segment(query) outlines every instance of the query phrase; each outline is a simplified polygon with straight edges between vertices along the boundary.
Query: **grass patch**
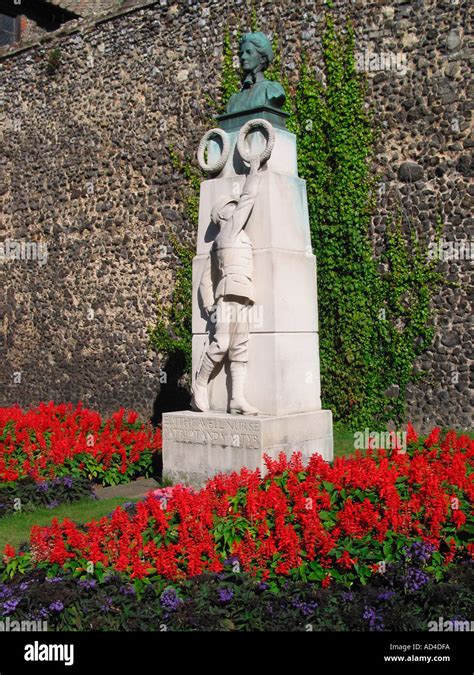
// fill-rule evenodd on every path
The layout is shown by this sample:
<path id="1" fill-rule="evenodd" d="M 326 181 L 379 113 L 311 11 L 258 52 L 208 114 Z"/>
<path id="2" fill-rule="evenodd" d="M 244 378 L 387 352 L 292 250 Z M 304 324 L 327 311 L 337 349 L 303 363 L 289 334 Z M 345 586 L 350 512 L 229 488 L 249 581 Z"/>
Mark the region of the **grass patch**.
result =
<path id="1" fill-rule="evenodd" d="M 355 452 L 354 443 L 354 432 L 351 430 L 343 428 L 333 428 L 334 457 L 348 456 Z"/>
<path id="2" fill-rule="evenodd" d="M 29 540 L 30 530 L 33 525 L 49 525 L 54 517 L 60 520 L 67 518 L 77 522 L 86 522 L 106 515 L 113 511 L 116 507 L 124 503 L 138 501 L 139 498 L 116 497 L 108 499 L 94 501 L 90 500 L 84 500 L 69 504 L 64 504 L 52 509 L 43 507 L 28 513 L 17 513 L 6 516 L 0 519 L 0 553 L 2 552 L 6 544 L 10 544 L 16 548 L 21 543 Z"/>

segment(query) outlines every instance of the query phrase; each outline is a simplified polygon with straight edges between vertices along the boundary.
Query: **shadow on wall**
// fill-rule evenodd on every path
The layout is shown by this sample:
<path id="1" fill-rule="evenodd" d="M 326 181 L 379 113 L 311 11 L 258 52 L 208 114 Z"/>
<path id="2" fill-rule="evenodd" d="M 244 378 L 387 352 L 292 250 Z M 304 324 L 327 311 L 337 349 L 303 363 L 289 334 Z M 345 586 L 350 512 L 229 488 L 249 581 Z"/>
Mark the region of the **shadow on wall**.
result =
<path id="1" fill-rule="evenodd" d="M 154 401 L 151 422 L 153 426 L 161 426 L 163 413 L 184 410 L 190 410 L 190 402 L 191 396 L 190 392 L 182 383 L 182 379 L 185 372 L 185 361 L 184 357 L 180 353 L 171 355 L 166 362 L 164 369 L 167 376 L 167 381 L 160 384 L 160 389 Z M 163 467 L 162 456 L 162 452 L 155 455 L 153 470 L 154 476 L 161 480 Z"/>
<path id="2" fill-rule="evenodd" d="M 190 392 L 182 383 L 182 379 L 185 372 L 185 359 L 183 355 L 179 353 L 175 353 L 168 358 L 164 368 L 167 377 L 167 381 L 160 384 L 160 389 L 153 405 L 153 414 L 151 418 L 151 423 L 155 426 L 161 425 L 163 413 L 184 410 L 190 410 L 190 402 L 191 396 Z"/>

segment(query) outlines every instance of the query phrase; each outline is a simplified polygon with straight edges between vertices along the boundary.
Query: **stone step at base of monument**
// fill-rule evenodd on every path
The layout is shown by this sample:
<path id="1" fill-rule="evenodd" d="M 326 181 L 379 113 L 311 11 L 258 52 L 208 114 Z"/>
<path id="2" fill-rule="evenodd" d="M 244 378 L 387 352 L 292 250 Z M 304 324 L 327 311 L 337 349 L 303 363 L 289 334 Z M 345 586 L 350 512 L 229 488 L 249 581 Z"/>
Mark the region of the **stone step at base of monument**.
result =
<path id="1" fill-rule="evenodd" d="M 265 473 L 264 454 L 276 459 L 282 451 L 288 456 L 299 450 L 306 464 L 311 455 L 318 453 L 327 461 L 333 461 L 332 413 L 328 409 L 309 412 L 277 416 L 244 416 L 218 412 L 200 413 L 189 411 L 163 413 L 163 478 L 176 483 L 180 482 L 195 487 L 202 487 L 207 479 L 221 473 L 239 472 L 243 467 Z"/>

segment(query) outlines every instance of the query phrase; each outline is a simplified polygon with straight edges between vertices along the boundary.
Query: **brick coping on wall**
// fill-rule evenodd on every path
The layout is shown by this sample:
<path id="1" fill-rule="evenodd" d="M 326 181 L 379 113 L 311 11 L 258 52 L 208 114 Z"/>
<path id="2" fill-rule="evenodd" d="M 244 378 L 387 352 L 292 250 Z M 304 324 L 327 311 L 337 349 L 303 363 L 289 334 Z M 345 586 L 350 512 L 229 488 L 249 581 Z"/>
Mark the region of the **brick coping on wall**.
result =
<path id="1" fill-rule="evenodd" d="M 121 8 L 96 15 L 93 18 L 89 17 L 71 20 L 65 23 L 65 25 L 55 31 L 48 32 L 39 38 L 36 38 L 18 46 L 12 46 L 10 45 L 0 49 L 0 60 L 4 60 L 10 57 L 29 50 L 60 37 L 72 35 L 76 33 L 84 33 L 88 32 L 98 25 L 128 14 L 132 14 L 150 6 L 157 5 L 161 5 L 160 0 L 144 0 L 139 4 L 129 7 Z"/>

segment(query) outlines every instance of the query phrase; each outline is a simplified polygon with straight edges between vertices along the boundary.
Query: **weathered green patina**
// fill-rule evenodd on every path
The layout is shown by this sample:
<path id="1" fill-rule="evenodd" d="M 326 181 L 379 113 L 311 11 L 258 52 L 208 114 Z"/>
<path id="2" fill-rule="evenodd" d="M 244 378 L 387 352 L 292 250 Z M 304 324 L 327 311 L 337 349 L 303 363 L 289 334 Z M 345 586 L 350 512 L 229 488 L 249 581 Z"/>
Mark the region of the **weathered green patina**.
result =
<path id="1" fill-rule="evenodd" d="M 285 101 L 285 93 L 281 83 L 267 80 L 263 74 L 275 57 L 269 40 L 261 31 L 253 33 L 245 33 L 240 41 L 239 52 L 240 65 L 244 74 L 241 91 L 231 96 L 227 105 L 226 113 L 239 113 L 258 108 L 267 107 L 281 109 Z"/>

